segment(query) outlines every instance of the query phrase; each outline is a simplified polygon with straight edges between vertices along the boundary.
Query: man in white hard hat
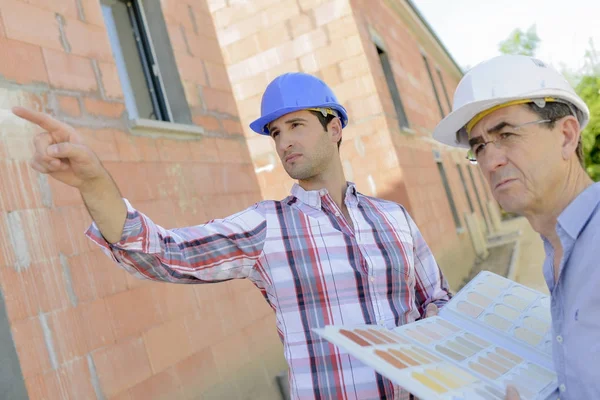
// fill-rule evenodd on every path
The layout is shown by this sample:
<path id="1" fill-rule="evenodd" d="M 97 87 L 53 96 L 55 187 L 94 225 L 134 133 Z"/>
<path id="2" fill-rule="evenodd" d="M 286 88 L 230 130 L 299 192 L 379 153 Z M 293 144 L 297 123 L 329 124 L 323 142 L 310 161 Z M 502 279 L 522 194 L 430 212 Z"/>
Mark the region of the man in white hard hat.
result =
<path id="1" fill-rule="evenodd" d="M 312 329 L 332 325 L 375 324 L 391 328 L 430 316 L 451 298 L 447 284 L 432 254 L 414 222 L 403 207 L 395 203 L 362 195 L 344 176 L 339 150 L 343 129 L 348 121 L 347 113 L 328 86 L 314 75 L 290 73 L 278 77 L 268 86 L 263 96 L 260 117 L 250 125 L 254 131 L 272 138 L 286 172 L 298 182 L 288 197 L 280 201 L 262 201 L 234 215 L 197 226 L 168 230 L 159 226 L 124 200 L 112 178 L 75 129 L 44 114 L 18 108 L 13 112 L 48 131 L 36 136 L 33 168 L 79 190 L 94 222 L 87 235 L 111 258 L 129 272 L 151 280 L 190 284 L 202 284 L 247 278 L 258 287 L 276 314 L 277 326 L 289 366 L 290 393 L 293 399 L 408 399 L 408 393 L 359 361 L 318 336 Z"/>
<path id="2" fill-rule="evenodd" d="M 442 143 L 467 149 L 467 157 L 478 164 L 487 180 L 495 198 L 505 210 L 525 216 L 544 241 L 546 256 L 543 273 L 552 297 L 551 306 L 553 338 L 553 355 L 561 399 L 600 399 L 600 374 L 597 367 L 600 356 L 600 266 L 596 249 L 600 243 L 600 183 L 594 183 L 585 172 L 582 155 L 581 132 L 589 120 L 589 109 L 561 74 L 541 61 L 527 56 L 500 56 L 477 65 L 464 76 L 456 89 L 452 113 L 442 120 L 434 132 L 434 137 Z M 519 398 L 511 389 L 507 398 Z"/>

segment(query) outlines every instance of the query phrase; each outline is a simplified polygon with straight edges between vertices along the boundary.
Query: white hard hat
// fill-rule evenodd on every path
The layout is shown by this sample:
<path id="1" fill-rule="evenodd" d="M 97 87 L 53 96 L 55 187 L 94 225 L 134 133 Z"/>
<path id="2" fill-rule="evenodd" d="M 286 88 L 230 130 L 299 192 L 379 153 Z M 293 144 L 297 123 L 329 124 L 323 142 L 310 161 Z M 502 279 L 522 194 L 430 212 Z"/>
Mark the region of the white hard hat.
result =
<path id="1" fill-rule="evenodd" d="M 565 78 L 555 69 L 539 60 L 531 57 L 518 55 L 502 55 L 481 63 L 471 69 L 461 80 L 455 92 L 452 112 L 443 119 L 434 130 L 433 137 L 440 142 L 451 146 L 468 148 L 468 138 L 463 128 L 474 119 L 479 120 L 491 110 L 512 104 L 521 104 L 538 100 L 565 102 L 575 107 L 582 130 L 589 121 L 589 110 L 586 104 L 577 94 Z"/>

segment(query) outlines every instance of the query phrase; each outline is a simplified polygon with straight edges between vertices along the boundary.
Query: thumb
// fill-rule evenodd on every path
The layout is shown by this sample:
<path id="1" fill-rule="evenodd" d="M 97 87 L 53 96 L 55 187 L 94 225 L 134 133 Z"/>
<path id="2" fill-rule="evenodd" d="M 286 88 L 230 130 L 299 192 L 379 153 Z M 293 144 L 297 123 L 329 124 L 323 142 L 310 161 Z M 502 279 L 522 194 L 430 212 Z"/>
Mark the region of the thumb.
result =
<path id="1" fill-rule="evenodd" d="M 436 304 L 432 303 L 430 303 L 426 308 L 425 318 L 434 317 L 432 316 L 437 316 L 439 310 Z"/>

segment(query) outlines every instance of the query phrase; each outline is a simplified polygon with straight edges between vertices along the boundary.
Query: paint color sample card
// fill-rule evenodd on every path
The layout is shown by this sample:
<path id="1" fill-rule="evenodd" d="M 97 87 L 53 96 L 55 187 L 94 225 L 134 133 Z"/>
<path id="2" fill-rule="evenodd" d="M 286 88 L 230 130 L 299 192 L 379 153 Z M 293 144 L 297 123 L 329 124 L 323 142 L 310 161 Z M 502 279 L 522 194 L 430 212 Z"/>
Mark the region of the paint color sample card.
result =
<path id="1" fill-rule="evenodd" d="M 518 387 L 522 399 L 550 399 L 557 387 L 556 376 L 552 369 L 551 354 L 546 344 L 549 327 L 547 297 L 495 274 L 482 272 L 466 286 L 441 310 L 440 315 L 390 330 L 377 326 L 346 327 L 330 326 L 315 331 L 333 343 L 345 349 L 351 354 L 383 375 L 423 400 L 436 399 L 467 399 L 504 400 L 505 388 L 510 384 Z M 501 320 L 490 323 L 489 314 Z"/>
<path id="2" fill-rule="evenodd" d="M 536 350 L 551 357 L 551 334 L 550 297 L 490 272 L 485 271 L 480 273 L 460 291 L 444 309 L 444 314 L 449 317 L 458 316 L 471 320 L 488 327 L 498 333 L 507 335 L 524 345 Z"/>

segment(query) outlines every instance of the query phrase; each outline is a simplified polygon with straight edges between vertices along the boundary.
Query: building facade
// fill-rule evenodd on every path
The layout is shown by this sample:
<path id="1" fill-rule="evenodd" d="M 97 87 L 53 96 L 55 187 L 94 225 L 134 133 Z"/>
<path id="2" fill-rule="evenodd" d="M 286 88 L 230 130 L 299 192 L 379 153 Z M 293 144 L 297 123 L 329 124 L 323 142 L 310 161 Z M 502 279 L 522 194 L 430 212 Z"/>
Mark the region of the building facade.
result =
<path id="1" fill-rule="evenodd" d="M 467 163 L 463 154 L 440 146 L 431 139 L 432 128 L 450 108 L 450 97 L 462 73 L 411 3 L 399 0 L 1 0 L 0 5 L 0 183 L 0 358 L 0 399 L 276 399 L 280 396 L 275 377 L 286 368 L 273 313 L 258 291 L 247 281 L 191 286 L 171 285 L 138 280 L 118 268 L 82 235 L 91 221 L 77 191 L 36 173 L 28 165 L 37 128 L 10 115 L 10 107 L 20 105 L 46 111 L 75 126 L 83 134 L 131 203 L 164 227 L 194 225 L 235 212 L 261 199 L 285 198 L 292 184 L 280 165 L 270 139 L 250 133 L 247 124 L 259 114 L 260 96 L 269 81 L 282 72 L 301 71 L 316 74 L 330 84 L 351 115 L 341 148 L 345 172 L 363 193 L 403 203 L 417 222 L 453 287 L 458 286 L 476 258 L 464 218 L 465 213 L 476 213 L 486 221 L 485 203 L 490 199 L 478 171 Z"/>

